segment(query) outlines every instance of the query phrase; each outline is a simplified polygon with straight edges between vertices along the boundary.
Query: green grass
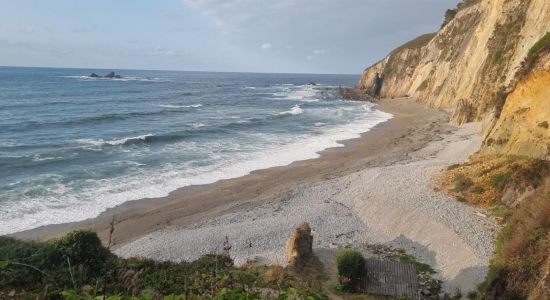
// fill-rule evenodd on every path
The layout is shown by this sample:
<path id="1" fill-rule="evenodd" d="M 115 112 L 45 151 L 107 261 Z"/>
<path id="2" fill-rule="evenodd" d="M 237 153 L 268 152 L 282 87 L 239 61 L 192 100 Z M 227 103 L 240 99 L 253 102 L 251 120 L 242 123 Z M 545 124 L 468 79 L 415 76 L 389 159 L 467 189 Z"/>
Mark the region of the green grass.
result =
<path id="1" fill-rule="evenodd" d="M 503 218 L 510 214 L 510 208 L 502 204 L 498 204 L 493 206 L 490 209 L 491 214 L 496 217 L 501 218 Z"/>
<path id="2" fill-rule="evenodd" d="M 492 176 L 490 180 L 491 186 L 497 190 L 499 191 L 503 191 L 509 181 L 511 177 L 511 173 L 499 173 L 497 174 Z"/>
<path id="3" fill-rule="evenodd" d="M 47 299 L 92 299 L 92 295 L 111 295 L 113 300 L 128 299 L 150 299 L 142 295 L 150 291 L 155 294 L 184 296 L 188 299 L 259 299 L 260 289 L 272 291 L 275 296 L 286 294 L 299 293 L 298 299 L 306 299 L 309 295 L 315 299 L 325 299 L 299 277 L 286 272 L 279 266 L 252 266 L 234 267 L 232 259 L 222 255 L 207 255 L 193 262 L 160 262 L 144 259 L 124 259 L 116 256 L 103 246 L 95 233 L 83 231 L 75 231 L 60 239 L 48 242 L 28 242 L 0 236 L 0 299 L 4 299 L 12 290 L 17 292 L 17 298 L 39 298 L 39 294 L 45 294 Z M 183 299 L 173 296 L 166 299 Z"/>
<path id="4" fill-rule="evenodd" d="M 527 56 L 527 60 L 532 63 L 536 58 L 540 52 L 546 49 L 550 49 L 550 32 L 548 32 L 538 41 L 531 47 L 529 51 Z"/>

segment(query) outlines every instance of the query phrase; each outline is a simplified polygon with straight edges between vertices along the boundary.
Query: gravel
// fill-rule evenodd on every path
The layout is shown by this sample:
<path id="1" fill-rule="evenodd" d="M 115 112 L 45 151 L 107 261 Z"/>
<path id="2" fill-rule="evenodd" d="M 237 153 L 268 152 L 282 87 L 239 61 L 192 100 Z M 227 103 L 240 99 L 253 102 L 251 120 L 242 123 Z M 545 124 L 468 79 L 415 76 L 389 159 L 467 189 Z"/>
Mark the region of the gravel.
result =
<path id="1" fill-rule="evenodd" d="M 462 126 L 453 133 L 443 135 L 443 140 L 430 143 L 422 149 L 409 154 L 407 159 L 387 167 L 367 168 L 345 176 L 316 183 L 303 184 L 277 201 L 260 206 L 251 210 L 228 214 L 185 228 L 164 229 L 144 236 L 117 249 L 116 253 L 124 257 L 138 256 L 157 260 L 188 261 L 209 253 L 221 253 L 226 236 L 232 245 L 230 254 L 238 265 L 250 260 L 268 264 L 272 263 L 284 265 L 286 261 L 284 246 L 293 229 L 303 222 L 309 222 L 313 232 L 315 248 L 340 248 L 350 246 L 358 247 L 366 243 L 379 243 L 404 249 L 419 260 L 432 266 L 444 282 L 444 291 L 453 292 L 458 288 L 464 293 L 472 289 L 484 279 L 493 249 L 493 241 L 498 228 L 494 219 L 480 214 L 481 210 L 466 205 L 433 190 L 430 178 L 448 165 L 463 162 L 480 147 L 481 139 L 478 133 L 481 126 L 477 123 L 471 123 Z"/>

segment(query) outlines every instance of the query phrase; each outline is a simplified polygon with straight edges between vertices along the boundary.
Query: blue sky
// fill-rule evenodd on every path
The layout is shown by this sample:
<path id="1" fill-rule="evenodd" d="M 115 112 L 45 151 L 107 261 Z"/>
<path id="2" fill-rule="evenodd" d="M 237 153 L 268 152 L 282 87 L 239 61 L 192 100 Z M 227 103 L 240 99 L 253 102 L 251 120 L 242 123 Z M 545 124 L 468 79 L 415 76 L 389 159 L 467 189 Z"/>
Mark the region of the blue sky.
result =
<path id="1" fill-rule="evenodd" d="M 138 0 L 47 0 L 0 0 L 0 66 L 33 66 L 135 69 L 313 73 L 339 73 L 358 74 L 364 68 L 380 59 L 392 49 L 412 38 L 424 33 L 436 31 L 440 27 L 445 9 L 456 6 L 457 0 L 161 0 L 154 1 Z"/>

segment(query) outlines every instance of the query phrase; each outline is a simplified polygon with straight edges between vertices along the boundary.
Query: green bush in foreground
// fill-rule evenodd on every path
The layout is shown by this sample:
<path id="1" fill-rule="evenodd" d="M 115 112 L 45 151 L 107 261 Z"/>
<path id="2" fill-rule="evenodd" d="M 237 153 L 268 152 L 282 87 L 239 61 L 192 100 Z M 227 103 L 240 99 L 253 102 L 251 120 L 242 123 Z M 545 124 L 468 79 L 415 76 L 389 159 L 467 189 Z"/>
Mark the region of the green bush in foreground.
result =
<path id="1" fill-rule="evenodd" d="M 362 279 L 365 266 L 365 260 L 361 253 L 354 250 L 347 249 L 342 251 L 338 254 L 336 259 L 337 263 L 338 273 L 340 277 L 340 282 L 342 285 L 344 291 L 353 292 L 359 291 L 361 280 Z"/>
<path id="2" fill-rule="evenodd" d="M 327 299 L 299 276 L 287 274 L 280 266 L 264 266 L 246 265 L 242 267 L 235 267 L 231 258 L 223 255 L 206 255 L 193 262 L 159 262 L 151 260 L 134 258 L 126 259 L 118 257 L 105 248 L 95 233 L 82 231 L 75 231 L 59 239 L 48 242 L 28 242 L 0 236 L 0 299 L 51 299 L 88 300 L 103 299 L 104 294 L 108 300 L 139 300 L 218 299 Z"/>

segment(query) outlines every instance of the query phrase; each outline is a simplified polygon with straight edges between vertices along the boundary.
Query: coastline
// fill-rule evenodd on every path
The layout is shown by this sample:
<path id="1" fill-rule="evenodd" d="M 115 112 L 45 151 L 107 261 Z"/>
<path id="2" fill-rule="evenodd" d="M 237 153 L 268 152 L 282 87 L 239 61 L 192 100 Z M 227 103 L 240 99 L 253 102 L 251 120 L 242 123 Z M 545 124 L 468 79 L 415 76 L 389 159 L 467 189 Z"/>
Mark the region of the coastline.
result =
<path id="1" fill-rule="evenodd" d="M 238 264 L 251 258 L 264 263 L 284 263 L 284 243 L 293 228 L 305 220 L 312 225 L 315 249 L 340 248 L 348 246 L 359 247 L 365 243 L 381 243 L 404 249 L 422 261 L 433 266 L 445 282 L 444 288 L 452 292 L 456 287 L 466 292 L 483 279 L 492 251 L 492 240 L 496 227 L 490 218 L 480 218 L 474 209 L 433 191 L 429 177 L 445 166 L 462 161 L 479 148 L 480 140 L 477 127 L 456 128 L 448 124 L 448 113 L 427 108 L 408 99 L 381 100 L 376 108 L 394 115 L 392 119 L 378 125 L 357 139 L 344 141 L 345 147 L 328 149 L 322 152 L 320 158 L 294 162 L 290 165 L 255 171 L 248 175 L 207 185 L 182 188 L 163 198 L 132 201 L 108 211 L 96 218 L 76 223 L 46 226 L 14 235 L 26 239 L 50 239 L 73 229 L 95 230 L 105 242 L 112 216 L 116 215 L 113 250 L 120 256 L 139 256 L 163 260 L 189 260 L 220 250 L 226 235 L 233 245 L 231 255 Z"/>
<path id="2" fill-rule="evenodd" d="M 99 216 L 81 221 L 47 225 L 14 233 L 8 235 L 25 240 L 49 240 L 63 235 L 71 230 L 82 229 L 96 231 L 102 240 L 106 241 L 110 223 L 115 216 L 116 230 L 114 234 L 114 247 L 136 239 L 150 232 L 169 227 L 195 224 L 200 220 L 241 209 L 254 207 L 270 201 L 272 197 L 257 197 L 280 189 L 291 190 L 300 183 L 311 183 L 341 176 L 368 167 L 390 165 L 406 158 L 406 153 L 420 149 L 429 142 L 438 139 L 439 132 L 427 133 L 423 140 L 406 142 L 401 137 L 406 128 L 422 125 L 427 120 L 436 120 L 443 124 L 448 121 L 447 113 L 430 109 L 406 99 L 394 100 L 383 99 L 373 108 L 395 115 L 392 119 L 378 124 L 369 131 L 362 133 L 359 138 L 340 141 L 343 147 L 336 147 L 323 150 L 318 158 L 296 161 L 288 165 L 256 170 L 245 176 L 220 180 L 211 184 L 187 186 L 171 191 L 167 197 L 149 198 L 129 201 L 107 210 Z M 188 211 L 181 215 L 169 213 L 174 208 Z M 392 152 L 386 152 L 387 147 L 393 147 Z M 280 178 L 278 174 L 285 174 L 286 178 Z M 250 188 L 252 183 L 257 189 Z"/>

